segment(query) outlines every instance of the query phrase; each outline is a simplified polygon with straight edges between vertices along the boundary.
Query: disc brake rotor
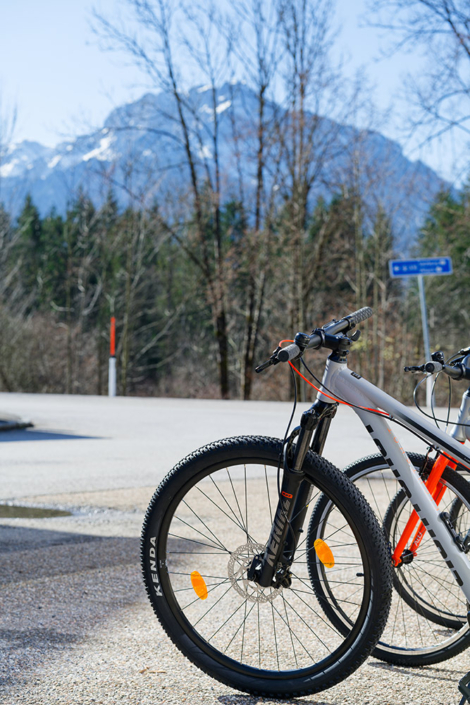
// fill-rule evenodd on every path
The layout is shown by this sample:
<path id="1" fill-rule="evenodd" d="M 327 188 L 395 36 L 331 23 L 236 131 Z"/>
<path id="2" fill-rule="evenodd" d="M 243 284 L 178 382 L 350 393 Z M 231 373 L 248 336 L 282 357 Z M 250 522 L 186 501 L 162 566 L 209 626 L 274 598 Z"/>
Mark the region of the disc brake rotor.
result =
<path id="1" fill-rule="evenodd" d="M 261 603 L 272 602 L 282 591 L 282 587 L 276 588 L 272 587 L 264 588 L 257 584 L 247 579 L 247 572 L 255 555 L 264 553 L 265 549 L 263 545 L 249 541 L 248 543 L 239 547 L 232 553 L 228 563 L 228 576 L 233 588 L 245 599 L 251 602 L 257 602 Z"/>

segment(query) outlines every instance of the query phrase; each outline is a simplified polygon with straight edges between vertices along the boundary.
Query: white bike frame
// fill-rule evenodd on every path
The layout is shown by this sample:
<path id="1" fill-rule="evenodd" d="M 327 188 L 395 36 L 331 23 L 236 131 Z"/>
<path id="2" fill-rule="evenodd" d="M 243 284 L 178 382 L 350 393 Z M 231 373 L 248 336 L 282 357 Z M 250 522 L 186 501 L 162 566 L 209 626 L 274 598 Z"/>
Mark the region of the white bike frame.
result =
<path id="1" fill-rule="evenodd" d="M 466 554 L 459 548 L 447 526 L 441 518 L 439 508 L 392 431 L 385 417 L 373 414 L 365 410 L 353 407 L 404 490 L 421 520 L 469 602 L 470 602 L 470 562 Z M 360 406 L 383 410 L 430 445 L 453 458 L 470 470 L 470 452 L 458 441 L 465 440 L 465 433 L 455 432 L 452 437 L 412 410 L 402 404 L 348 368 L 347 362 L 339 362 L 328 359 L 322 382 L 326 393 L 330 392 L 349 403 Z M 316 397 L 328 404 L 336 403 L 320 391 Z M 461 407 L 469 403 L 464 400 Z M 462 416 L 465 411 L 461 408 Z"/>

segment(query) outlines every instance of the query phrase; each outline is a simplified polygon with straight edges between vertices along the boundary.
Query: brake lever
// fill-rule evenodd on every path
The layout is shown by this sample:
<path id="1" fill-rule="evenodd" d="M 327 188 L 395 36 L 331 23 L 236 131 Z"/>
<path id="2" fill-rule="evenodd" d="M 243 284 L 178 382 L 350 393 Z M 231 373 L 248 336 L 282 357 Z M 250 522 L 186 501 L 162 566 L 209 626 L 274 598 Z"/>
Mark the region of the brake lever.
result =
<path id="1" fill-rule="evenodd" d="M 277 358 L 277 356 L 282 347 L 278 346 L 269 359 L 264 363 L 256 367 L 255 370 L 256 373 L 259 373 L 271 366 L 277 364 L 281 361 Z"/>

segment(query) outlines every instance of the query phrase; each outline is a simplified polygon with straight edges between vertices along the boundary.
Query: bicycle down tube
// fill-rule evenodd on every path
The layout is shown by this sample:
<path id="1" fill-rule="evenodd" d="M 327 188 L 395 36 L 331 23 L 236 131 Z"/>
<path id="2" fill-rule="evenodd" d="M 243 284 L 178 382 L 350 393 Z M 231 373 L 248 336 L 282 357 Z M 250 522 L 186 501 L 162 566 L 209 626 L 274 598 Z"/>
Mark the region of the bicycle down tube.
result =
<path id="1" fill-rule="evenodd" d="M 466 554 L 458 547 L 448 527 L 441 517 L 436 503 L 402 448 L 384 417 L 372 414 L 363 409 L 353 408 L 359 417 L 409 498 L 414 508 L 466 597 L 470 602 L 470 564 Z M 335 361 L 330 357 L 327 361 L 322 383 L 326 388 L 346 401 L 359 406 L 367 406 L 385 411 L 407 428 L 439 451 L 448 455 L 470 469 L 470 453 L 461 443 L 434 426 L 428 420 L 423 418 L 348 368 L 346 361 Z M 320 392 L 317 398 L 327 403 L 333 403 L 331 398 Z"/>

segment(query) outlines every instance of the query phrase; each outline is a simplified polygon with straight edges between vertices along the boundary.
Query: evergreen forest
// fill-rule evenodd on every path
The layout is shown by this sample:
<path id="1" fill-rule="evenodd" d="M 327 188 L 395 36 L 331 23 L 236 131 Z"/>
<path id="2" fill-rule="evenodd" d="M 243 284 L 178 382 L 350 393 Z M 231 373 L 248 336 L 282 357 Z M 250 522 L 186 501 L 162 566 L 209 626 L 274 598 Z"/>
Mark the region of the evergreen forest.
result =
<path id="1" fill-rule="evenodd" d="M 253 367 L 266 359 L 281 339 L 289 338 L 363 306 L 372 306 L 376 315 L 363 325 L 362 336 L 351 355 L 351 367 L 399 398 L 409 402 L 414 381 L 401 373 L 404 365 L 421 361 L 423 354 L 418 295 L 415 282 L 389 279 L 388 261 L 395 256 L 391 223 L 380 208 L 369 227 L 356 215 L 365 209 L 355 195 L 339 194 L 328 203 L 320 199 L 307 217 L 307 226 L 300 239 L 293 238 L 288 203 L 272 222 L 269 232 L 256 233 L 247 223 L 242 204 L 233 200 L 220 207 L 220 281 L 214 259 L 214 226 L 208 213 L 202 240 L 195 238 L 190 224 L 185 233 L 171 231 L 156 205 L 146 210 L 119 209 L 111 191 L 99 209 L 81 192 L 63 217 L 53 212 L 42 219 L 29 195 L 20 214 L 14 222 L 4 210 L 0 210 L 1 266 L 0 388 L 4 391 L 106 394 L 110 315 L 117 321 L 118 394 L 257 399 L 289 399 L 293 392 L 289 373 L 280 367 L 258 376 Z M 447 355 L 466 345 L 467 317 L 459 292 L 467 290 L 470 252 L 470 194 L 465 188 L 459 196 L 440 192 L 420 232 L 413 254 L 421 256 L 451 255 L 455 264 L 453 277 L 429 277 L 426 282 L 432 349 L 443 349 Z M 312 352 L 312 365 L 320 373 L 324 354 Z M 220 311 L 224 317 L 226 336 L 221 347 Z"/>

